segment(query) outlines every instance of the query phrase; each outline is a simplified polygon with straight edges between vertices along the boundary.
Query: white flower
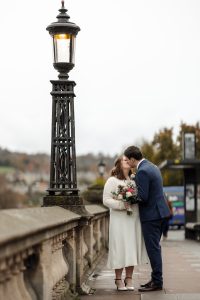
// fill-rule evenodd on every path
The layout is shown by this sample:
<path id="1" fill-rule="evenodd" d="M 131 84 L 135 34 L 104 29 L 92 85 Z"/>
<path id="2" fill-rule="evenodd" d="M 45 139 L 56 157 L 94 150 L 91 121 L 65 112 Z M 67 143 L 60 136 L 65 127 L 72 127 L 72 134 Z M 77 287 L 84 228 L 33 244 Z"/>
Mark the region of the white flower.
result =
<path id="1" fill-rule="evenodd" d="M 135 174 L 131 174 L 130 178 L 132 179 L 130 180 L 134 180 L 135 178 Z"/>
<path id="2" fill-rule="evenodd" d="M 129 197 L 133 196 L 132 195 L 132 193 L 130 192 L 126 192 L 126 196 Z"/>
<path id="3" fill-rule="evenodd" d="M 123 197 L 120 193 L 118 196 L 118 200 L 122 200 L 123 198 Z"/>

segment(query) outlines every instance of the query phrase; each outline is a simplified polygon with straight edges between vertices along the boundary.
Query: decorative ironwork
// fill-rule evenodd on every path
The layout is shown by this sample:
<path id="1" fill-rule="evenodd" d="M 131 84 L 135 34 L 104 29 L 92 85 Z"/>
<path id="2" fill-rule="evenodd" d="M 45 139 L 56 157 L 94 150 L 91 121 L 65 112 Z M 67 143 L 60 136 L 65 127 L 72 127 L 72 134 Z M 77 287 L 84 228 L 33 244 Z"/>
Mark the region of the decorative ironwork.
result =
<path id="1" fill-rule="evenodd" d="M 76 162 L 75 139 L 75 132 L 74 109 L 74 96 L 75 98 L 74 90 L 75 82 L 67 80 L 56 80 L 51 82 L 53 87 L 53 89 L 51 93 L 52 97 L 52 135 L 51 150 L 50 183 L 50 187 L 48 190 L 50 195 L 78 195 L 76 172 Z"/>
<path id="2" fill-rule="evenodd" d="M 67 13 L 68 10 L 65 8 L 65 4 L 64 1 L 61 1 L 61 8 L 59 9 L 59 13 L 60 12 L 58 16 L 57 15 L 58 22 L 62 23 L 65 22 L 69 22 L 67 21 L 71 18 L 70 17 Z"/>

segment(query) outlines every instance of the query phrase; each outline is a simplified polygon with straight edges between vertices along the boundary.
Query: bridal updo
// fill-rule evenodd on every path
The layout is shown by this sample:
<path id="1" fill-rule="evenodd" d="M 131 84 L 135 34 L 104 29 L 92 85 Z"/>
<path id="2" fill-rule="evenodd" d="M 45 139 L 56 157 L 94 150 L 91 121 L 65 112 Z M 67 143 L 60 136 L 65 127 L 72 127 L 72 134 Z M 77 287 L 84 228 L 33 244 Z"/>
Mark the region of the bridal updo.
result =
<path id="1" fill-rule="evenodd" d="M 114 166 L 114 167 L 111 171 L 111 176 L 113 176 L 121 180 L 126 180 L 126 178 L 123 172 L 122 166 L 122 162 L 123 156 L 118 157 L 115 161 Z M 129 176 L 133 173 L 132 172 L 130 169 Z"/>

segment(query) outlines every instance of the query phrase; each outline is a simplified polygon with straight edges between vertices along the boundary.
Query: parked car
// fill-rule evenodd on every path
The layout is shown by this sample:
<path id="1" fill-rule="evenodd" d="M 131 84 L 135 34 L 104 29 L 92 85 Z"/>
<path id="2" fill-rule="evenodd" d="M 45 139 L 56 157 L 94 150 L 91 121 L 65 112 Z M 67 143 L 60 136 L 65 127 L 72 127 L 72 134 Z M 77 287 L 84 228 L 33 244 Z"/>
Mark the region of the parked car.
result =
<path id="1" fill-rule="evenodd" d="M 180 229 L 185 223 L 185 218 L 184 199 L 184 187 L 182 186 L 168 186 L 163 188 L 165 194 L 171 203 L 172 204 L 173 212 L 173 216 L 171 220 L 170 218 L 169 225 L 172 226 L 176 226 Z"/>

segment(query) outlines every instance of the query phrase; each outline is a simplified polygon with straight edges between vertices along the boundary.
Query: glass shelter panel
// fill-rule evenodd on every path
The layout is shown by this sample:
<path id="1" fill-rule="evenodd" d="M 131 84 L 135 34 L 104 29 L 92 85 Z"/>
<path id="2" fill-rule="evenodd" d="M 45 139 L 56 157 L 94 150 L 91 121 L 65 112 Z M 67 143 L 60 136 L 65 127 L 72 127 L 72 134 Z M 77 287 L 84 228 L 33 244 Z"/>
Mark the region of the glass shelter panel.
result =
<path id="1" fill-rule="evenodd" d="M 200 222 L 200 184 L 197 184 L 197 222 Z"/>
<path id="2" fill-rule="evenodd" d="M 195 134 L 193 133 L 184 133 L 183 136 L 183 159 L 195 159 Z"/>
<path id="3" fill-rule="evenodd" d="M 189 211 L 195 211 L 195 185 L 193 184 L 186 184 L 186 210 Z"/>

